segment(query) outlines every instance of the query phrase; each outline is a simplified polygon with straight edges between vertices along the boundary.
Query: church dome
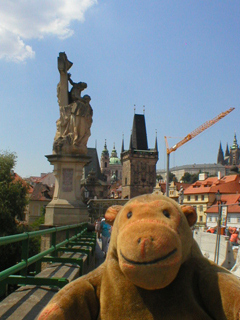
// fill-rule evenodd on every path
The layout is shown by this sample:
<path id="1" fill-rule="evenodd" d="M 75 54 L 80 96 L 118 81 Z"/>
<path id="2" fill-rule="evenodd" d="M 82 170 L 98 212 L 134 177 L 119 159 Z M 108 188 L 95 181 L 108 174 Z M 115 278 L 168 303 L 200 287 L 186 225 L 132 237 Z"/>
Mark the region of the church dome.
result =
<path id="1" fill-rule="evenodd" d="M 109 163 L 113 165 L 114 164 L 121 164 L 121 162 L 119 158 L 117 156 L 117 152 L 115 148 L 115 144 L 114 143 L 113 149 L 111 153 L 111 155 Z"/>

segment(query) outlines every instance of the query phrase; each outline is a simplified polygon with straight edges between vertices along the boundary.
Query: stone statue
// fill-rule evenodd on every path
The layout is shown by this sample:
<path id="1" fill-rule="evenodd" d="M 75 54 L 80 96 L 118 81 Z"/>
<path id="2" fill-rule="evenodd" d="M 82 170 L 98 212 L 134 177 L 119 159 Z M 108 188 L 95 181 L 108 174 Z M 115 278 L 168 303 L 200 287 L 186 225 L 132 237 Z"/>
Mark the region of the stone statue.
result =
<path id="1" fill-rule="evenodd" d="M 60 73 L 60 81 L 57 87 L 57 94 L 60 111 L 60 117 L 57 121 L 57 131 L 54 139 L 53 150 L 53 154 L 87 154 L 87 141 L 91 134 L 90 130 L 92 123 L 93 110 L 90 104 L 91 99 L 89 95 L 85 95 L 81 98 L 81 92 L 87 88 L 87 84 L 83 82 L 76 83 L 72 81 L 71 74 L 67 72 L 71 67 L 72 63 L 67 58 L 66 54 L 64 53 L 59 53 L 58 62 L 58 69 Z M 68 81 L 72 86 L 70 93 L 68 90 Z"/>

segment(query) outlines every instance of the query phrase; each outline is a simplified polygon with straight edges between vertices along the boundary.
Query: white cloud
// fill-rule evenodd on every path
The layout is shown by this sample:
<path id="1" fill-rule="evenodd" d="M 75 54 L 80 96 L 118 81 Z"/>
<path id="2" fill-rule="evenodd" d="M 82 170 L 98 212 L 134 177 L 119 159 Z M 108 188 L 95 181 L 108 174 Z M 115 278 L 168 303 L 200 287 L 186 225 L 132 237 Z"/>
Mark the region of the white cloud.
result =
<path id="1" fill-rule="evenodd" d="M 84 22 L 84 15 L 87 9 L 97 3 L 97 0 L 29 0 L 0 0 L 0 59 L 11 60 L 17 62 L 23 61 L 29 58 L 32 58 L 36 55 L 31 46 L 27 43 L 29 39 L 37 38 L 41 39 L 48 35 L 54 35 L 61 39 L 63 39 L 71 36 L 74 32 L 70 27 L 71 21 L 76 20 L 80 22 Z"/>

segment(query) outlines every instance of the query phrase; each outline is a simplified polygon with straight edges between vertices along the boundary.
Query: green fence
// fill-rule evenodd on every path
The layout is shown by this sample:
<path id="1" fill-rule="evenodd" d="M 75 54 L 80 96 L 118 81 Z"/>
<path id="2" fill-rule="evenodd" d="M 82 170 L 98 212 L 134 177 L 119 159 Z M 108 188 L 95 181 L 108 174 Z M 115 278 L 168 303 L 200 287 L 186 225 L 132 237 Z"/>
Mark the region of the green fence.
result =
<path id="1" fill-rule="evenodd" d="M 55 227 L 48 229 L 30 232 L 25 232 L 21 234 L 11 235 L 13 236 L 0 237 L 0 246 L 6 245 L 18 242 L 22 242 L 22 252 L 21 261 L 7 269 L 0 272 L 0 293 L 5 292 L 7 284 L 30 285 L 41 285 L 62 287 L 68 283 L 67 278 L 47 278 L 37 277 L 37 275 L 41 270 L 41 262 L 55 262 L 77 264 L 80 268 L 80 275 L 82 275 L 83 265 L 83 257 L 79 258 L 75 258 L 59 257 L 59 252 L 64 253 L 64 252 L 81 253 L 87 256 L 87 262 L 89 263 L 90 254 L 94 254 L 96 243 L 96 236 L 95 232 L 92 233 L 87 231 L 87 223 L 81 223 L 79 224 L 59 227 Z M 29 241 L 31 238 L 44 236 L 45 235 L 49 235 L 51 239 L 49 248 L 29 258 Z M 28 266 L 37 263 L 33 277 L 28 275 Z M 64 240 L 58 243 L 57 242 L 57 233 L 64 233 Z"/>

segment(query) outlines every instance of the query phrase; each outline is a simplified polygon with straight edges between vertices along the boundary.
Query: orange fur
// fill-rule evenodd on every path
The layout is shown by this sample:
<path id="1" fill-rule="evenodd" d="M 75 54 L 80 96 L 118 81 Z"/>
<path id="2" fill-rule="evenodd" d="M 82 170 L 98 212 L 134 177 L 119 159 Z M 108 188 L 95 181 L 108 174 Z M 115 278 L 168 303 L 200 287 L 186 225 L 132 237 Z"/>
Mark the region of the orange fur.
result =
<path id="1" fill-rule="evenodd" d="M 108 254 L 104 263 L 94 271 L 74 281 L 63 288 L 52 300 L 47 310 L 57 303 L 60 308 L 56 310 L 58 314 L 55 318 L 53 312 L 43 312 L 39 319 L 49 319 L 113 320 L 133 320 L 137 319 L 152 320 L 188 319 L 205 320 L 215 319 L 220 320 L 239 320 L 240 300 L 240 281 L 227 270 L 204 258 L 192 236 L 191 227 L 195 222 L 197 217 L 194 208 L 187 206 L 180 207 L 176 202 L 160 195 L 150 194 L 137 197 L 128 201 L 124 206 L 113 206 L 106 211 L 106 220 L 114 222 Z"/>

